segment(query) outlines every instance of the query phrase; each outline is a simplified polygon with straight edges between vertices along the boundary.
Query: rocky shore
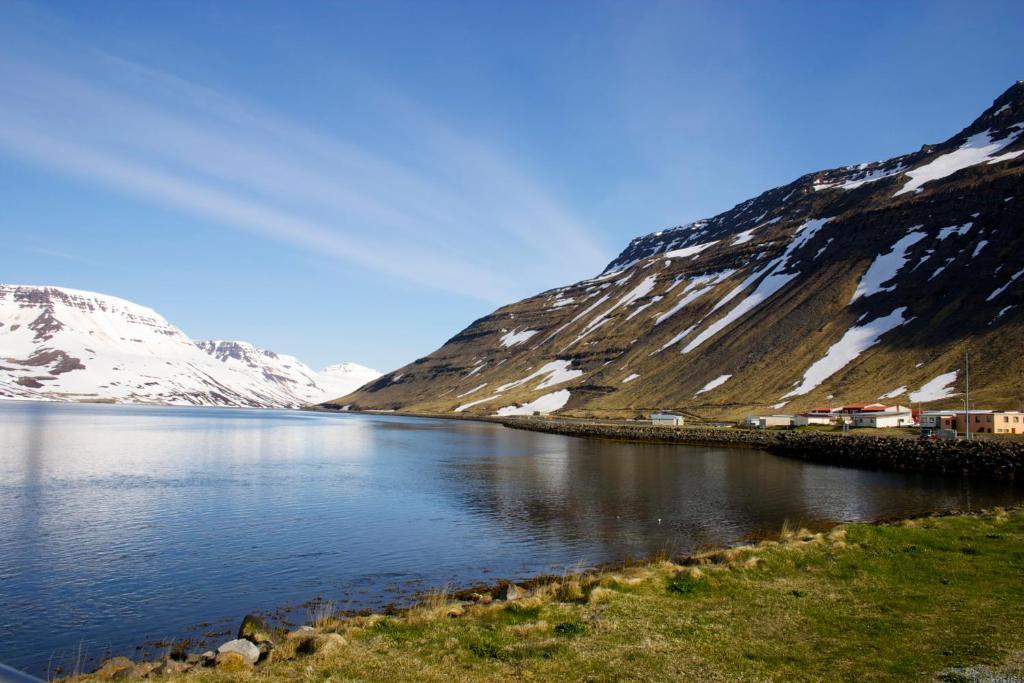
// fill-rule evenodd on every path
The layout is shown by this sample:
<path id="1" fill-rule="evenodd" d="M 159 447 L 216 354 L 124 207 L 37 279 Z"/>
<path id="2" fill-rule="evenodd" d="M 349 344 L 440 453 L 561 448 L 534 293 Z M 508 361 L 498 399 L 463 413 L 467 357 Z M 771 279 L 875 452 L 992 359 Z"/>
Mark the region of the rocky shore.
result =
<path id="1" fill-rule="evenodd" d="M 595 422 L 575 422 L 532 418 L 500 418 L 494 420 L 511 428 L 572 436 L 646 442 L 710 446 L 746 447 L 763 449 L 777 455 L 838 466 L 936 473 L 951 473 L 994 478 L 1012 479 L 1024 474 L 1024 441 L 933 441 L 883 436 L 857 437 L 810 431 L 782 431 L 695 427 L 677 428 L 637 424 L 619 424 Z"/>

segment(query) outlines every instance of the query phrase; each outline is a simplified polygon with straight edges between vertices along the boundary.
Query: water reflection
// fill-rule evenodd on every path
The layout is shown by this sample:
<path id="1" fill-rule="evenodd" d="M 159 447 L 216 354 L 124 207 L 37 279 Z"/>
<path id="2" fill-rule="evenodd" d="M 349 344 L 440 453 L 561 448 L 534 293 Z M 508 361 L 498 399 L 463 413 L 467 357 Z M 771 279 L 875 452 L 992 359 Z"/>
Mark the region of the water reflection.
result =
<path id="1" fill-rule="evenodd" d="M 72 650 L 82 641 L 96 655 L 108 645 L 121 652 L 147 638 L 167 638 L 210 631 L 199 622 L 233 625 L 244 613 L 325 596 L 352 607 L 381 605 L 412 586 L 435 586 L 526 575 L 660 552 L 683 553 L 700 546 L 734 542 L 760 530 L 777 530 L 784 521 L 811 523 L 896 516 L 937 509 L 1008 504 L 1019 498 L 1012 485 L 835 468 L 776 458 L 760 451 L 614 443 L 523 432 L 484 423 L 265 411 L 0 403 L 0 631 L 0 659 L 44 673 L 49 654 Z"/>

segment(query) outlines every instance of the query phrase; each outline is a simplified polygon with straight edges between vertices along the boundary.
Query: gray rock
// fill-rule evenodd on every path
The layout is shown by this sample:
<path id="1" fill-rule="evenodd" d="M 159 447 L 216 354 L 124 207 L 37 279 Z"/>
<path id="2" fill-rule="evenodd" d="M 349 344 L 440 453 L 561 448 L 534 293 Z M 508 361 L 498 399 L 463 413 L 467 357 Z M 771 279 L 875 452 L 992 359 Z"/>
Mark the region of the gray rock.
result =
<path id="1" fill-rule="evenodd" d="M 223 644 L 217 650 L 218 654 L 233 652 L 240 654 L 249 665 L 254 665 L 258 660 L 260 656 L 259 648 L 247 639 L 236 639 Z"/>

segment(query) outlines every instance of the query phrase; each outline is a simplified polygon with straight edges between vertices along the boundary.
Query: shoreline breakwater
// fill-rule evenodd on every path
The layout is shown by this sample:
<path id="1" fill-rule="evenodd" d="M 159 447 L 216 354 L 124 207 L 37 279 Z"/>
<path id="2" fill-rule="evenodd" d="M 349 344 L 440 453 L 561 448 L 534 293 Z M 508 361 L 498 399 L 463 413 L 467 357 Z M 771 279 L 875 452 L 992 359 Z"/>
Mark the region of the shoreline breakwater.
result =
<path id="1" fill-rule="evenodd" d="M 672 427 L 594 422 L 574 422 L 532 418 L 491 418 L 506 427 L 568 436 L 669 444 L 758 448 L 776 455 L 836 466 L 946 474 L 963 474 L 1004 479 L 1015 479 L 1024 474 L 1024 442 L 996 440 L 931 441 L 887 436 L 855 436 L 809 431 L 771 431 L 728 428 Z"/>

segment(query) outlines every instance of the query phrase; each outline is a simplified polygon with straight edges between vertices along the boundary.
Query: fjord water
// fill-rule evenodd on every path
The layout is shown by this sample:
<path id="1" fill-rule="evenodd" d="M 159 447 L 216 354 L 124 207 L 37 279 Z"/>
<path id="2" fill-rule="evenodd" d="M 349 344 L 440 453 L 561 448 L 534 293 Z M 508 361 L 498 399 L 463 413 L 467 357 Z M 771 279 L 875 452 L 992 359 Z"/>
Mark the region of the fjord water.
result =
<path id="1" fill-rule="evenodd" d="M 111 652 L 129 654 L 146 641 L 153 657 L 175 637 L 206 638 L 215 647 L 248 611 L 272 612 L 322 596 L 341 608 L 375 607 L 408 598 L 416 590 L 521 577 L 664 552 L 681 554 L 702 546 L 736 543 L 760 531 L 777 531 L 784 522 L 814 524 L 1011 504 L 1022 496 L 1012 484 L 830 467 L 781 458 L 756 450 L 616 443 L 518 431 L 490 423 L 287 411 L 0 402 L 0 661 L 42 674 Z M 300 608 L 289 614 L 301 622 L 306 613 Z"/>

